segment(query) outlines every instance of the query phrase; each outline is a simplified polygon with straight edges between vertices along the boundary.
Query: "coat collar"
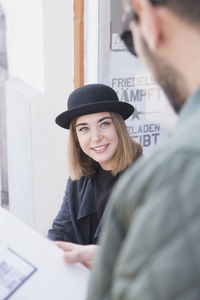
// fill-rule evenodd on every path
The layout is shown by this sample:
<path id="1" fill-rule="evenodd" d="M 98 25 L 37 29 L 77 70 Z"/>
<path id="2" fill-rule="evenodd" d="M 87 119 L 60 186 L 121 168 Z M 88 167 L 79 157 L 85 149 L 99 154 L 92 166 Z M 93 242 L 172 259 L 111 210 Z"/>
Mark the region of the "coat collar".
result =
<path id="1" fill-rule="evenodd" d="M 91 177 L 90 176 L 88 180 L 84 181 L 86 182 L 82 185 L 82 187 L 80 191 L 80 199 L 82 199 L 80 205 L 77 220 L 79 220 L 92 214 L 97 213 L 97 211 L 94 199 L 94 189 L 92 183 Z"/>
<path id="2" fill-rule="evenodd" d="M 199 110 L 199 106 L 200 92 L 200 86 L 186 101 L 182 108 L 180 112 L 179 121 L 178 119 L 177 127 L 182 126 L 183 123 L 185 123 L 186 119 L 191 119 L 191 116 L 194 115 L 195 112 Z"/>

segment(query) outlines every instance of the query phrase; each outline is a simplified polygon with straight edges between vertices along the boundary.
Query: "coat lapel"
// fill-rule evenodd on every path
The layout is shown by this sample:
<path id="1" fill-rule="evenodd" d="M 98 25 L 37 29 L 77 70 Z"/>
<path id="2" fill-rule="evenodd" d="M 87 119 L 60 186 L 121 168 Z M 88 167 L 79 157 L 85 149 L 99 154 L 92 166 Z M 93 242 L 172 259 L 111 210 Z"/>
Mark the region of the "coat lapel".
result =
<path id="1" fill-rule="evenodd" d="M 79 208 L 79 210 L 77 220 L 78 221 L 82 218 L 86 217 L 92 214 L 97 213 L 97 211 L 94 199 L 94 189 L 92 185 L 91 178 L 89 178 L 89 179 L 86 183 L 86 184 L 80 192 L 81 193 L 80 197 L 81 201 Z"/>

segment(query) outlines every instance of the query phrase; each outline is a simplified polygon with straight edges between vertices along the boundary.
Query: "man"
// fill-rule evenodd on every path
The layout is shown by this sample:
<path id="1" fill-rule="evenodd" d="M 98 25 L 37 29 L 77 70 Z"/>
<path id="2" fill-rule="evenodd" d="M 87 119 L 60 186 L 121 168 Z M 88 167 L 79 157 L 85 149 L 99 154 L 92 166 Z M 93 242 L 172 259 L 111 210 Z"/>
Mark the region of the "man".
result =
<path id="1" fill-rule="evenodd" d="M 124 21 L 128 26 L 122 37 L 129 45 L 129 49 L 134 52 L 147 64 L 158 83 L 162 86 L 172 105 L 179 115 L 179 121 L 173 134 L 147 159 L 141 159 L 122 177 L 112 195 L 108 212 L 102 236 L 100 249 L 96 259 L 90 282 L 88 300 L 116 299 L 163 300 L 200 300 L 200 136 L 199 132 L 200 122 L 200 0 L 124 0 L 126 14 Z M 131 43 L 129 28 L 133 37 L 135 48 Z"/>

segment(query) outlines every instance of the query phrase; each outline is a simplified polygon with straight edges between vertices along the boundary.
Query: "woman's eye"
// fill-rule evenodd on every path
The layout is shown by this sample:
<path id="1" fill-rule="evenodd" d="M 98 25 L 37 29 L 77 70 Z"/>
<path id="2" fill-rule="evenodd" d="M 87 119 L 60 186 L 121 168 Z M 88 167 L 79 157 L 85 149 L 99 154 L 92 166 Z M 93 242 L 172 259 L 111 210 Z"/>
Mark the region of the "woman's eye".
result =
<path id="1" fill-rule="evenodd" d="M 108 121 L 101 123 L 100 127 L 106 127 L 110 125 L 110 122 L 106 122 Z"/>
<path id="2" fill-rule="evenodd" d="M 88 127 L 83 127 L 78 130 L 81 132 L 86 132 L 88 129 Z"/>

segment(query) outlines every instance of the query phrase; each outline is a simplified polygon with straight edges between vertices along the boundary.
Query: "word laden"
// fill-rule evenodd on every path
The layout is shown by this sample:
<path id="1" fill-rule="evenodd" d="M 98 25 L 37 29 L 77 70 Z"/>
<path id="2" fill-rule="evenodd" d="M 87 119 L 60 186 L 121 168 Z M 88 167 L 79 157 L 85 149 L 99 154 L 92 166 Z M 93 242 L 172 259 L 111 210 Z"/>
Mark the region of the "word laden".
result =
<path id="1" fill-rule="evenodd" d="M 143 124 L 145 125 L 141 125 L 137 128 L 136 128 L 133 126 L 127 126 L 128 131 L 132 138 L 138 142 L 144 147 L 149 147 L 157 144 L 159 136 L 160 136 L 160 124 Z"/>

